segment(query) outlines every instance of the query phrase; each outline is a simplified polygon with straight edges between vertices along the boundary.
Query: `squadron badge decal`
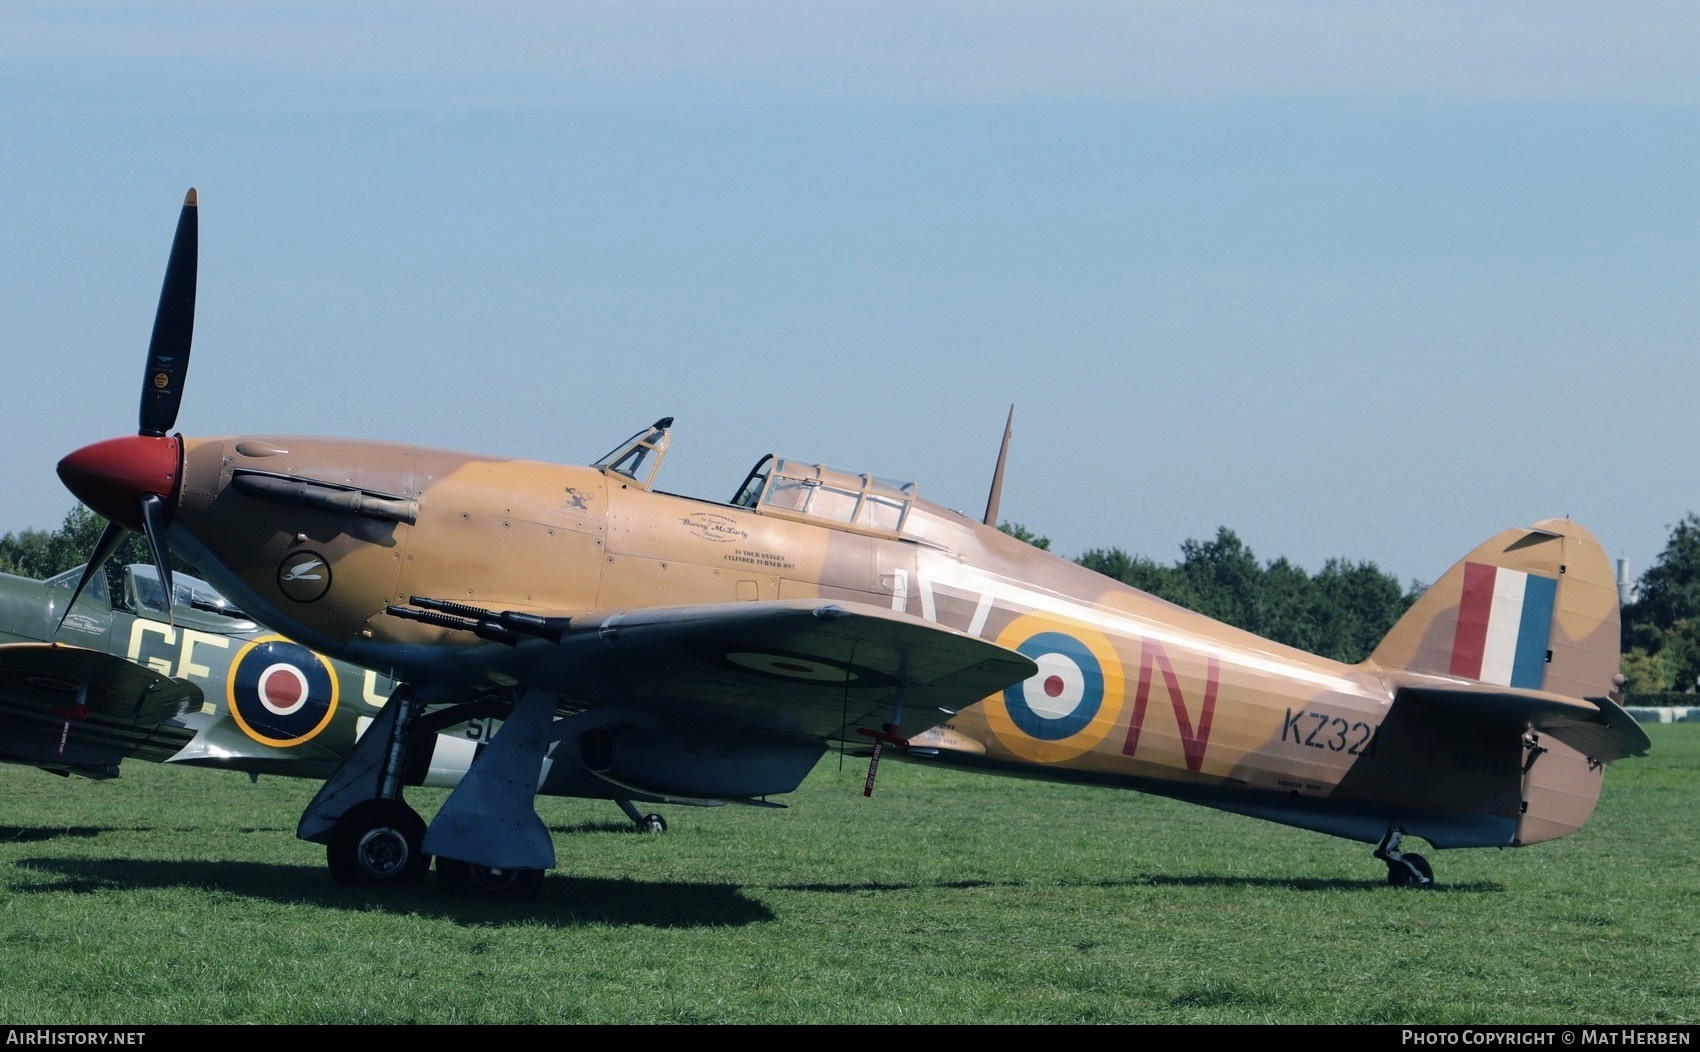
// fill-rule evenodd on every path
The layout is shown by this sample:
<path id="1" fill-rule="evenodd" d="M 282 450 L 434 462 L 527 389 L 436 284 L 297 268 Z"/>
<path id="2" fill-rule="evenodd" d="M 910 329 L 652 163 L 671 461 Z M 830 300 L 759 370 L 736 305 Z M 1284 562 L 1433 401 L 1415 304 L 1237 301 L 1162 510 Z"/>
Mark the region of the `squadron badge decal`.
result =
<path id="1" fill-rule="evenodd" d="M 331 583 L 331 568 L 322 555 L 311 551 L 300 551 L 291 554 L 278 566 L 277 579 L 279 589 L 286 597 L 302 603 L 314 602 L 327 592 Z"/>

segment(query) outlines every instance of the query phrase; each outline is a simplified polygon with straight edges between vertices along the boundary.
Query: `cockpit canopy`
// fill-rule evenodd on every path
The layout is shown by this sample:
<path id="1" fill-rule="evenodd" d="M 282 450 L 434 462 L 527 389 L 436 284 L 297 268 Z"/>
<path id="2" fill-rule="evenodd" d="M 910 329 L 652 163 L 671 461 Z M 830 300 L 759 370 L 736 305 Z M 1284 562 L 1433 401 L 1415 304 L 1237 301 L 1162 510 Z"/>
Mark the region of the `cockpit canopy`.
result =
<path id="1" fill-rule="evenodd" d="M 110 605 L 110 594 L 105 573 L 94 574 L 85 587 L 79 600 L 86 598 L 101 604 Z M 61 589 L 68 593 L 74 589 L 84 573 L 86 563 L 77 566 L 47 578 L 44 583 L 47 587 Z"/>
<path id="2" fill-rule="evenodd" d="M 247 616 L 208 583 L 180 571 L 172 573 L 172 606 L 177 610 L 194 609 L 242 619 Z M 167 613 L 163 583 L 156 567 L 146 564 L 128 564 L 123 571 L 126 606 L 135 611 L 150 611 L 164 617 Z"/>
<path id="3" fill-rule="evenodd" d="M 821 465 L 767 455 L 750 472 L 731 503 L 782 518 L 820 521 L 863 532 L 894 536 L 901 531 L 917 493 L 914 482 L 899 482 L 864 473 L 858 474 Z"/>
<path id="4" fill-rule="evenodd" d="M 916 497 L 916 483 L 895 481 L 864 473 L 860 474 L 769 454 L 763 457 L 749 473 L 729 503 L 762 514 L 884 536 L 900 534 Z M 607 474 L 617 474 L 648 491 L 669 444 L 672 417 L 664 417 L 634 435 L 592 465 Z"/>
<path id="5" fill-rule="evenodd" d="M 162 619 L 168 619 L 163 583 L 156 567 L 148 564 L 138 563 L 125 565 L 121 570 L 122 607 L 136 613 L 150 613 Z M 175 611 L 197 610 L 245 621 L 249 618 L 209 583 L 180 571 L 172 573 L 172 605 Z M 90 599 L 109 605 L 113 605 L 105 573 L 97 573 L 91 578 L 79 599 Z M 80 565 L 47 579 L 47 586 L 71 591 L 84 573 L 84 566 Z"/>

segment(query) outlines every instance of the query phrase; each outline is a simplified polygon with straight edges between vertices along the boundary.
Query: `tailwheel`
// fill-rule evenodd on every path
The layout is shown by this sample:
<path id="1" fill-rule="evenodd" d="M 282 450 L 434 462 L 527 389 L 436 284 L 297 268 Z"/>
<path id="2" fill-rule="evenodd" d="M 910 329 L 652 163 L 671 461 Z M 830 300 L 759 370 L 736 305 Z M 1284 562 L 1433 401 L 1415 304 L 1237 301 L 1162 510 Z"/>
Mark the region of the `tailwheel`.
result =
<path id="1" fill-rule="evenodd" d="M 623 799 L 616 802 L 633 823 L 637 832 L 665 832 L 668 827 L 664 817 L 658 813 L 641 813 L 632 801 Z"/>
<path id="2" fill-rule="evenodd" d="M 377 798 L 354 805 L 338 819 L 326 847 L 327 863 L 333 878 L 340 885 L 362 887 L 386 885 L 416 886 L 430 869 L 431 857 L 422 850 L 427 825 L 412 808 L 399 799 Z"/>
<path id="3" fill-rule="evenodd" d="M 476 897 L 492 899 L 534 899 L 541 889 L 545 871 L 536 869 L 500 869 L 439 856 L 435 862 L 439 883 L 446 893 L 459 897 Z"/>
<path id="4" fill-rule="evenodd" d="M 1432 867 L 1422 855 L 1402 852 L 1400 848 L 1405 833 L 1396 826 L 1389 828 L 1374 852 L 1375 857 L 1385 862 L 1388 868 L 1388 883 L 1394 886 L 1431 888 L 1434 882 Z"/>

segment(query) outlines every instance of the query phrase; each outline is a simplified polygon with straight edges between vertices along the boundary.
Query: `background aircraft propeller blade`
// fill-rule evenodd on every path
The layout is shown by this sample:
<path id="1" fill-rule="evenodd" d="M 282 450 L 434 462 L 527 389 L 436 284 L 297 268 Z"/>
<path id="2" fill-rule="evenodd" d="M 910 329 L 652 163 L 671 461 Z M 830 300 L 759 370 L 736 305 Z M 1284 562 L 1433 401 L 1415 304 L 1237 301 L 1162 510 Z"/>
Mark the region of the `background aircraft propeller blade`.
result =
<path id="1" fill-rule="evenodd" d="M 181 401 L 184 381 L 190 358 L 194 320 L 198 261 L 198 199 L 196 190 L 190 188 L 180 214 L 155 316 L 139 412 L 139 434 L 163 437 L 174 425 Z"/>

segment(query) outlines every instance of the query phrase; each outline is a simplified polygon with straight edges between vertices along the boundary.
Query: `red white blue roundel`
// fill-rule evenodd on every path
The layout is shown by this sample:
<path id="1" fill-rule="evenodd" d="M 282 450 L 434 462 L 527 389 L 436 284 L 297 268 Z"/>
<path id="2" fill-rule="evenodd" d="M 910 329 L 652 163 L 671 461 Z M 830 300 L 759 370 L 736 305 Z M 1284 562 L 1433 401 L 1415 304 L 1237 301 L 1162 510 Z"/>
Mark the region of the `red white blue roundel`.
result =
<path id="1" fill-rule="evenodd" d="M 1037 666 L 1035 674 L 987 700 L 986 711 L 989 723 L 1000 742 L 1021 757 L 1037 762 L 1057 762 L 1081 755 L 1101 743 L 1120 717 L 1125 685 L 1116 651 L 1102 634 L 1082 624 L 1068 623 L 1038 614 L 1020 615 L 999 634 L 997 641 L 1031 658 Z"/>
<path id="2" fill-rule="evenodd" d="M 1006 689 L 1004 695 L 1006 709 L 1012 721 L 1028 736 L 1045 741 L 1058 741 L 1080 733 L 1096 716 L 1104 701 L 1104 673 L 1096 657 L 1078 640 L 1058 632 L 1043 632 L 1029 638 L 1015 649 L 1036 661 L 1039 667 L 1035 675 Z"/>
<path id="3" fill-rule="evenodd" d="M 227 699 L 232 717 L 251 738 L 273 746 L 292 746 L 312 739 L 328 724 L 337 704 L 339 689 L 335 672 L 323 657 L 283 637 L 269 636 L 250 641 L 236 655 L 227 678 Z"/>

